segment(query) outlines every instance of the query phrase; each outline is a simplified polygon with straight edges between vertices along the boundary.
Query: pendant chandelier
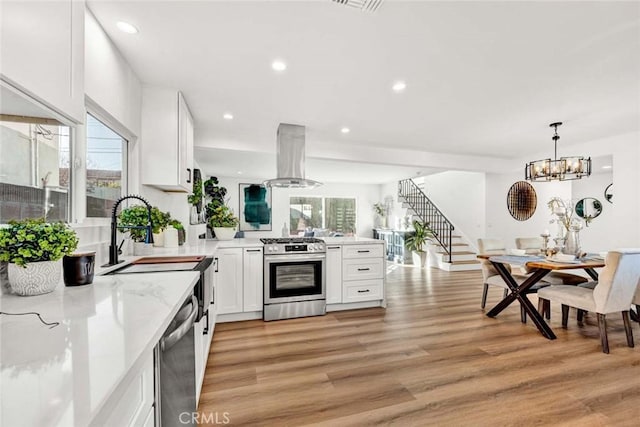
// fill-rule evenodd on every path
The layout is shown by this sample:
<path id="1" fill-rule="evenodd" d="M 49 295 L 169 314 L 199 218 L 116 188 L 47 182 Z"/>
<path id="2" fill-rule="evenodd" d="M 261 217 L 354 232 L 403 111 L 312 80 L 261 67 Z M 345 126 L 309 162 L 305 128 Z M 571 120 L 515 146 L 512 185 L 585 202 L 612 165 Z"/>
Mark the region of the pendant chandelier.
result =
<path id="1" fill-rule="evenodd" d="M 525 167 L 525 179 L 531 181 L 551 181 L 556 180 L 560 181 L 581 179 L 583 176 L 588 177 L 591 173 L 591 159 L 580 156 L 565 157 L 557 158 L 557 143 L 560 138 L 557 132 L 557 128 L 562 125 L 562 122 L 556 122 L 549 125 L 554 128 L 554 134 L 552 138 L 555 147 L 554 152 L 554 160 L 546 159 L 529 162 Z"/>

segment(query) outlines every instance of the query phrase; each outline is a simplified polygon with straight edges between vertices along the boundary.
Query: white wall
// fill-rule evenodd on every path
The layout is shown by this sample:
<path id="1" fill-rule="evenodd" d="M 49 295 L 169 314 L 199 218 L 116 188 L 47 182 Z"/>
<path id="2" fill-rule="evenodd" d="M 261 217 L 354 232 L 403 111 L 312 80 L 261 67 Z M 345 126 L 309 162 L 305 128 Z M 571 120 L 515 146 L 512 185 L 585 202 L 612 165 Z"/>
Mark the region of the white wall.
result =
<path id="1" fill-rule="evenodd" d="M 604 197 L 604 191 L 608 185 L 613 182 L 613 176 L 611 172 L 601 173 L 593 174 L 587 179 L 572 181 L 572 201 L 574 204 L 583 198 L 591 197 L 599 200 L 603 207 L 602 212 L 598 217 L 592 220 L 588 226 L 583 229 L 580 233 L 581 248 L 586 251 L 591 252 L 598 252 L 608 249 L 602 245 L 610 240 L 610 230 L 615 229 L 614 205 L 606 201 Z"/>
<path id="2" fill-rule="evenodd" d="M 296 196 L 352 197 L 356 199 L 356 221 L 357 235 L 363 237 L 372 237 L 372 232 L 374 217 L 373 204 L 380 201 L 380 185 L 374 184 L 344 184 L 328 183 L 314 189 L 286 189 L 276 188 L 272 189 L 272 231 L 257 232 L 257 231 L 245 232 L 245 238 L 280 237 L 282 228 L 285 222 L 289 228 L 289 197 Z M 235 177 L 218 177 L 220 185 L 227 189 L 228 205 L 237 216 L 239 212 L 239 183 L 261 183 L 264 179 L 253 179 L 249 180 Z M 204 179 L 210 178 L 211 174 L 205 173 Z"/>
<path id="3" fill-rule="evenodd" d="M 455 234 L 464 236 L 473 248 L 478 238 L 486 235 L 485 204 L 485 174 L 474 172 L 449 171 L 421 177 L 420 179 L 423 183 L 423 191 L 427 196 L 453 224 L 455 228 Z"/>
<path id="4" fill-rule="evenodd" d="M 530 219 L 525 221 L 518 221 L 510 215 L 507 205 L 507 195 L 510 188 L 514 183 L 523 180 L 523 173 L 514 173 L 510 174 L 487 174 L 485 187 L 486 195 L 486 217 L 487 225 L 485 237 L 502 239 L 508 247 L 515 248 L 515 237 L 537 237 L 545 230 L 550 230 L 552 237 L 555 236 L 557 228 L 556 224 L 549 224 L 552 216 L 547 204 L 552 197 L 559 197 L 564 200 L 571 200 L 571 182 L 536 182 L 532 183 L 537 195 L 537 204 L 536 211 Z"/>

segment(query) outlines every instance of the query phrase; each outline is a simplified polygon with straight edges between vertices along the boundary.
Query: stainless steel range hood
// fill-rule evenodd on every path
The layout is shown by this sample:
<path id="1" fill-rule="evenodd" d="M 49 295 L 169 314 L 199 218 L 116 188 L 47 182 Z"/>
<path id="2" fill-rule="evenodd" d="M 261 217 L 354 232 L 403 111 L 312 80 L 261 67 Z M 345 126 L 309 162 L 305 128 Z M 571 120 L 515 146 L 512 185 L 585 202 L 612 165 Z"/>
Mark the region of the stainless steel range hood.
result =
<path id="1" fill-rule="evenodd" d="M 271 187 L 292 188 L 312 188 L 323 185 L 319 182 L 305 178 L 305 126 L 281 123 L 278 127 L 277 134 L 277 178 L 265 181 L 264 185 Z"/>

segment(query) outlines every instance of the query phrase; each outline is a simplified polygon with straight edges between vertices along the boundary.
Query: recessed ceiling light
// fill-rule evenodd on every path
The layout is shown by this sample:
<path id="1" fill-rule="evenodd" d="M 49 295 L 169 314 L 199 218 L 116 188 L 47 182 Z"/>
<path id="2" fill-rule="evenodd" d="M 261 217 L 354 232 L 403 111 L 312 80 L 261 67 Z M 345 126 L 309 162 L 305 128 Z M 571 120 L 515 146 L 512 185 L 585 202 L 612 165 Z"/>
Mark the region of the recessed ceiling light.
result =
<path id="1" fill-rule="evenodd" d="M 610 169 L 613 167 L 610 165 L 606 165 L 602 166 L 602 169 Z"/>
<path id="2" fill-rule="evenodd" d="M 231 120 L 235 117 L 230 113 L 225 113 L 224 115 L 223 113 L 223 118 L 226 120 Z"/>
<path id="3" fill-rule="evenodd" d="M 237 171 L 238 176 L 239 175 L 242 175 L 243 172 L 241 171 Z"/>
<path id="4" fill-rule="evenodd" d="M 406 88 L 406 83 L 403 81 L 398 81 L 394 83 L 392 87 L 392 90 L 397 93 L 403 92 Z"/>
<path id="5" fill-rule="evenodd" d="M 279 60 L 275 60 L 272 64 L 272 69 L 276 71 L 282 71 L 286 70 L 287 66 L 283 61 Z"/>
<path id="6" fill-rule="evenodd" d="M 123 21 L 119 21 L 116 25 L 121 31 L 126 33 L 129 34 L 136 34 L 139 32 L 137 28 L 133 25 L 129 23 Z"/>
<path id="7" fill-rule="evenodd" d="M 349 133 L 350 131 L 351 130 L 347 127 L 342 127 L 341 130 L 342 133 L 345 134 Z"/>

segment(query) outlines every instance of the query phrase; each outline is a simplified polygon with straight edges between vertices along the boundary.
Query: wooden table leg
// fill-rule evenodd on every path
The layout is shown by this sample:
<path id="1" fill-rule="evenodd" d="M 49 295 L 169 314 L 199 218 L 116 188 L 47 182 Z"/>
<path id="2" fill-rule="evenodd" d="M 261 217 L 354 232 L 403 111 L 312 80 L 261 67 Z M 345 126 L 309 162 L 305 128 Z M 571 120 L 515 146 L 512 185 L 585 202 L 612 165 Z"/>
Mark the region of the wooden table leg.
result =
<path id="1" fill-rule="evenodd" d="M 550 271 L 543 269 L 536 269 L 522 284 L 518 286 L 513 277 L 502 263 L 491 262 L 512 292 L 486 314 L 490 317 L 495 317 L 513 302 L 517 299 L 525 311 L 530 317 L 543 336 L 549 339 L 556 339 L 555 335 L 540 313 L 534 307 L 526 296 L 526 291 L 531 287 L 542 279 Z"/>

